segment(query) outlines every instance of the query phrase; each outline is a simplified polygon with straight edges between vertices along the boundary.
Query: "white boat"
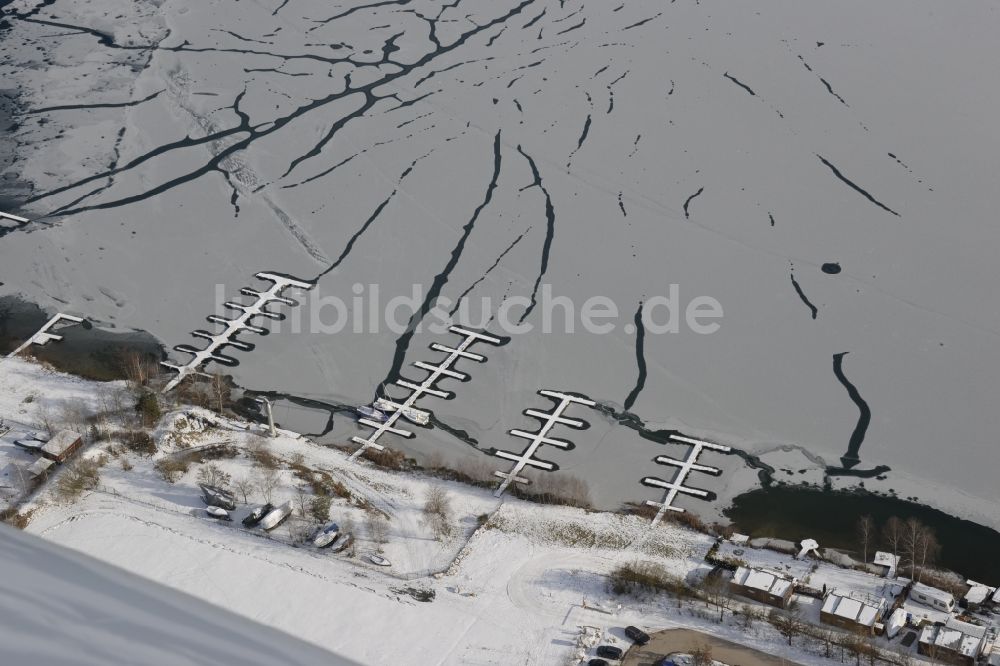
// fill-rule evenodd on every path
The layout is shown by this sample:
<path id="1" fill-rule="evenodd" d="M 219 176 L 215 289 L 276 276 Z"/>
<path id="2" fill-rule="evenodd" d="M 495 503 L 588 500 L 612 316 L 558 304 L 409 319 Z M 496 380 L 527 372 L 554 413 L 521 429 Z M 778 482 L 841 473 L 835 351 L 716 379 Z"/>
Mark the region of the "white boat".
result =
<path id="1" fill-rule="evenodd" d="M 229 514 L 226 510 L 216 506 L 208 506 L 205 510 L 208 516 L 220 520 L 231 521 L 231 518 Z"/>
<path id="2" fill-rule="evenodd" d="M 267 530 L 273 529 L 282 523 L 291 514 L 293 509 L 291 502 L 287 502 L 271 510 L 261 521 L 259 524 L 262 529 Z"/>
<path id="3" fill-rule="evenodd" d="M 331 545 L 337 538 L 340 534 L 340 527 L 335 523 L 330 523 L 318 532 L 313 541 L 313 545 L 319 548 L 325 547 Z"/>
<path id="4" fill-rule="evenodd" d="M 350 546 L 353 541 L 353 536 L 348 533 L 341 533 L 335 541 L 331 549 L 331 552 L 338 553 L 343 551 Z"/>
<path id="5" fill-rule="evenodd" d="M 390 400 L 384 398 L 380 398 L 373 404 L 380 410 L 384 412 L 390 413 L 399 409 L 401 415 L 412 423 L 419 425 L 427 425 L 429 421 L 429 414 L 424 411 L 410 407 L 403 408 Z"/>
<path id="6" fill-rule="evenodd" d="M 362 417 L 379 422 L 384 422 L 389 418 L 386 414 L 380 410 L 368 405 L 363 405 L 356 408 L 356 412 Z"/>
<path id="7" fill-rule="evenodd" d="M 391 562 L 385 558 L 377 554 L 368 554 L 368 559 L 374 564 L 378 566 L 387 567 L 391 566 Z"/>

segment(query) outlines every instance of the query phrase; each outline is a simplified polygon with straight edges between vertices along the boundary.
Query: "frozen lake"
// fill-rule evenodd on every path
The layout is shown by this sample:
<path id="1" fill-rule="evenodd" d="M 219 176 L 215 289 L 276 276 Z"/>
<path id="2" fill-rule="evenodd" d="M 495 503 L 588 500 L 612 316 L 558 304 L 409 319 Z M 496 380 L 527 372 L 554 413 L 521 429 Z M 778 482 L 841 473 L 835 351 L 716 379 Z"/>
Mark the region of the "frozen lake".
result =
<path id="1" fill-rule="evenodd" d="M 1000 88 L 994 86 L 1000 16 L 992 2 L 758 3 L 544 0 L 329 2 L 300 0 L 101 2 L 70 5 L 11 2 L 0 70 L 18 96 L 17 159 L 5 171 L 33 187 L 16 208 L 35 223 L 0 237 L 0 292 L 85 315 L 102 325 L 147 330 L 168 345 L 205 343 L 191 336 L 222 298 L 236 300 L 262 270 L 318 280 L 314 293 L 327 298 L 409 297 L 419 284 L 418 311 L 429 310 L 435 298 L 492 298 L 491 316 L 503 299 L 520 298 L 511 318 L 536 326 L 501 347 L 477 346 L 487 363 L 459 362 L 470 381 L 443 380 L 455 399 L 421 398 L 442 425 L 409 441 L 383 440 L 416 456 L 474 457 L 520 445 L 505 430 L 533 427 L 523 410 L 550 406 L 537 390 L 576 391 L 620 413 L 626 407 L 651 429 L 676 429 L 762 456 L 774 468 L 823 469 L 892 470 L 866 482 L 996 526 L 1000 369 L 997 281 Z M 230 371 L 242 386 L 301 398 L 278 403 L 277 418 L 285 425 L 340 443 L 361 432 L 350 418 L 303 405 L 368 403 L 386 381 L 423 378 L 412 362 L 439 360 L 429 343 L 455 344 L 454 336 L 424 330 L 411 336 L 372 326 L 329 334 L 314 326 L 240 338 L 256 344 Z M 592 409 L 572 408 L 591 428 L 557 432 L 577 448 L 542 455 L 585 481 L 601 506 L 659 498 L 640 478 L 671 475 L 653 456 L 684 456 L 685 446 L 658 443 Z M 718 332 L 638 333 L 633 323 L 640 305 L 672 293 L 680 309 L 702 295 L 722 304 Z M 725 498 L 757 481 L 739 456 L 704 455 L 723 475 L 692 477 L 690 482 Z M 590 296 L 607 296 L 619 309 L 612 333 L 582 332 L 579 309 Z M 542 332 L 544 286 L 576 307 L 576 332 Z M 300 311 L 329 325 L 337 313 L 314 302 Z M 722 507 L 684 498 L 679 505 L 710 514 Z"/>

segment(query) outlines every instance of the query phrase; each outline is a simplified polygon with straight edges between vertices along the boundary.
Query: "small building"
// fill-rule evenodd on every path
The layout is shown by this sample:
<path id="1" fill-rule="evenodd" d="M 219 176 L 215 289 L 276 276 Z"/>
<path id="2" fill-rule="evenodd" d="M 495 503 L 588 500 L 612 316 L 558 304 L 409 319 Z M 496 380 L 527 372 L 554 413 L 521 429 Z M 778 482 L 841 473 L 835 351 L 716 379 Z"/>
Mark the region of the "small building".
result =
<path id="1" fill-rule="evenodd" d="M 969 610 L 976 611 L 980 609 L 989 602 L 994 591 L 991 587 L 984 585 L 972 580 L 967 580 L 966 583 L 971 587 L 963 598 L 959 601 L 959 606 Z"/>
<path id="2" fill-rule="evenodd" d="M 987 631 L 985 627 L 963 622 L 954 618 L 950 618 L 942 624 L 932 624 L 924 627 L 919 638 L 918 651 L 921 655 L 927 656 L 944 663 L 973 666 L 983 652 Z"/>
<path id="3" fill-rule="evenodd" d="M 55 464 L 53 460 L 43 457 L 39 457 L 26 470 L 30 478 L 33 479 L 44 478 L 49 472 L 52 466 Z"/>
<path id="4" fill-rule="evenodd" d="M 68 430 L 59 430 L 41 449 L 42 455 L 56 462 L 63 462 L 71 456 L 82 447 L 82 436 L 78 433 Z"/>
<path id="5" fill-rule="evenodd" d="M 832 590 L 827 595 L 822 606 L 820 616 L 821 622 L 854 632 L 875 633 L 875 625 L 881 621 L 887 610 L 887 602 L 882 598 L 848 591 Z"/>
<path id="6" fill-rule="evenodd" d="M 874 558 L 873 565 L 880 575 L 887 578 L 895 578 L 896 576 L 899 559 L 898 555 L 882 551 L 877 551 Z"/>
<path id="7" fill-rule="evenodd" d="M 794 589 L 794 580 L 775 572 L 742 566 L 738 567 L 729 585 L 730 591 L 734 594 L 752 599 L 771 606 L 784 609 L 789 606 Z"/>
<path id="8" fill-rule="evenodd" d="M 952 612 L 955 605 L 955 600 L 952 594 L 936 588 L 918 582 L 914 583 L 909 593 L 909 598 L 914 601 L 941 611 Z"/>

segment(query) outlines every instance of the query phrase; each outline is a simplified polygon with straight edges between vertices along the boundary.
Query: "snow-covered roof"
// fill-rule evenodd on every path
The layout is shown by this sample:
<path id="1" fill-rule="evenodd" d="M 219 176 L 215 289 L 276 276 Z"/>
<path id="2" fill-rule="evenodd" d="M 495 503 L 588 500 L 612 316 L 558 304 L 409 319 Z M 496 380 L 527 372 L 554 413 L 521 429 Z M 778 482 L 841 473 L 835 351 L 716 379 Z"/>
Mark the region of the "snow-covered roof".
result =
<path id="1" fill-rule="evenodd" d="M 46 453 L 57 457 L 62 455 L 78 441 L 82 438 L 80 434 L 69 430 L 61 430 L 54 435 L 42 448 L 41 450 Z"/>
<path id="2" fill-rule="evenodd" d="M 43 457 L 40 457 L 31 464 L 27 469 L 28 473 L 33 477 L 37 476 L 46 472 L 54 465 L 54 461 Z"/>
<path id="3" fill-rule="evenodd" d="M 761 569 L 738 567 L 733 578 L 734 582 L 745 587 L 758 590 L 778 596 L 784 596 L 793 585 L 794 581 L 777 573 Z"/>
<path id="4" fill-rule="evenodd" d="M 875 624 L 887 604 L 884 599 L 872 597 L 851 592 L 842 592 L 838 590 L 833 590 L 826 596 L 821 612 L 851 620 L 861 625 L 870 627 Z"/>
<path id="5" fill-rule="evenodd" d="M 979 584 L 974 584 L 969 590 L 964 597 L 969 603 L 976 604 L 982 604 L 989 598 L 992 591 L 992 588 Z"/>
<path id="6" fill-rule="evenodd" d="M 942 625 L 930 625 L 924 628 L 921 634 L 920 641 L 927 644 L 932 643 L 938 647 L 969 657 L 974 658 L 979 656 L 987 628 L 960 621 L 954 618 L 950 618 Z"/>
<path id="7" fill-rule="evenodd" d="M 34 666 L 52 666 L 69 663 L 91 666 L 123 666 L 127 665 L 174 666 L 179 663 L 200 664 L 241 664 L 247 666 L 269 666 L 275 664 L 348 666 L 354 663 L 289 635 L 226 610 L 5 525 L 0 525 L 0 616 L 18 621 L 0 623 L 0 664 L 26 663 L 26 654 Z"/>
<path id="8" fill-rule="evenodd" d="M 874 564 L 894 568 L 898 565 L 898 556 L 882 551 L 876 551 L 874 558 Z"/>

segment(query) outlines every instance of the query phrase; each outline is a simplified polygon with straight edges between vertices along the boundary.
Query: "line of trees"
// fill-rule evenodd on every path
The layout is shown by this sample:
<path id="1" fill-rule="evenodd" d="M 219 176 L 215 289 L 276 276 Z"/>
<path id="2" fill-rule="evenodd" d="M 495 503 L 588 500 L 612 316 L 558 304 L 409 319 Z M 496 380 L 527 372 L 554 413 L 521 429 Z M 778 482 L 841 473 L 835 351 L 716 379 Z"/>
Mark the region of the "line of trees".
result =
<path id="1" fill-rule="evenodd" d="M 896 516 L 889 517 L 879 531 L 872 516 L 865 515 L 860 517 L 857 523 L 857 540 L 866 564 L 869 560 L 869 553 L 879 543 L 897 558 L 899 569 L 909 569 L 911 579 L 920 581 L 925 570 L 933 566 L 937 560 L 941 547 L 934 530 L 913 517 L 903 520 Z"/>

